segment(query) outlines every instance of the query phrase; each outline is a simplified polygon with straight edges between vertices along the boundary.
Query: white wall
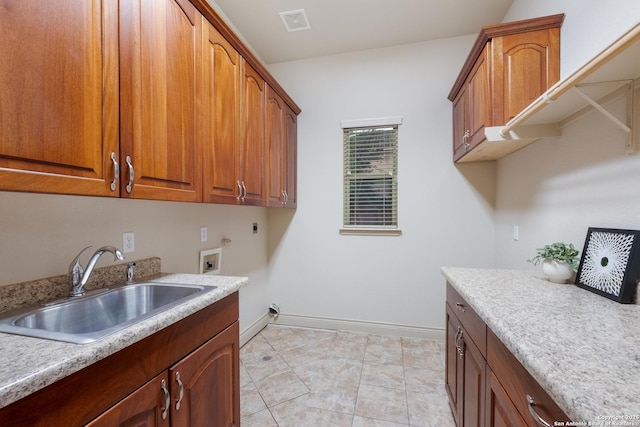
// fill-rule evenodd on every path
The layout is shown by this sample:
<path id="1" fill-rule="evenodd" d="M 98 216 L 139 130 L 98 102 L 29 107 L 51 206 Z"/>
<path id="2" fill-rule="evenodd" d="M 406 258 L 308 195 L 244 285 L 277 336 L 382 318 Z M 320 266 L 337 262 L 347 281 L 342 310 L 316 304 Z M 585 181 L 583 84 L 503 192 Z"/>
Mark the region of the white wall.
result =
<path id="1" fill-rule="evenodd" d="M 499 161 L 497 165 L 496 242 L 496 264 L 500 267 L 528 269 L 534 267 L 525 260 L 535 255 L 535 248 L 557 241 L 571 242 L 582 250 L 588 226 L 640 229 L 640 155 L 625 155 L 623 133 L 610 121 L 596 111 L 583 119 L 564 128 L 560 137 L 539 141 Z M 561 74 L 565 76 L 583 64 L 634 25 L 640 16 L 640 3 L 635 0 L 620 0 L 612 2 L 593 0 L 577 2 L 550 0 L 527 1 L 516 0 L 504 20 L 512 20 L 563 12 L 566 16 L 561 32 Z M 624 118 L 624 103 L 617 100 L 608 107 L 620 118 Z M 520 241 L 512 241 L 513 225 L 520 226 Z"/>
<path id="2" fill-rule="evenodd" d="M 199 265 L 199 250 L 208 248 L 219 247 L 223 236 L 232 239 L 231 245 L 223 249 L 222 262 L 222 275 L 249 276 L 250 284 L 240 289 L 240 327 L 243 331 L 267 311 L 267 209 L 253 207 L 115 199 L 92 197 L 0 192 L 0 286 L 68 273 L 68 265 L 81 249 L 90 244 L 96 248 L 107 244 L 122 248 L 122 232 L 135 232 L 135 252 L 124 255 L 131 260 L 155 257 L 162 258 L 162 269 L 166 272 L 197 273 Z M 200 243 L 200 226 L 208 227 L 208 242 Z M 113 259 L 106 253 L 101 259 L 100 266 L 108 265 Z M 252 222 L 258 222 L 259 234 L 252 234 Z M 86 263 L 89 254 L 81 259 Z"/>
<path id="3" fill-rule="evenodd" d="M 299 206 L 295 215 L 271 211 L 269 296 L 286 314 L 380 322 L 434 328 L 444 327 L 444 280 L 439 270 L 442 265 L 492 267 L 494 260 L 494 165 L 479 164 L 456 167 L 451 162 L 451 106 L 447 95 L 475 38 L 473 36 L 269 65 L 269 69 L 302 109 L 298 124 L 298 182 Z M 342 224 L 342 141 L 341 120 L 383 117 L 403 115 L 404 121 L 399 130 L 399 225 L 402 230 L 401 237 L 341 236 L 338 231 Z"/>

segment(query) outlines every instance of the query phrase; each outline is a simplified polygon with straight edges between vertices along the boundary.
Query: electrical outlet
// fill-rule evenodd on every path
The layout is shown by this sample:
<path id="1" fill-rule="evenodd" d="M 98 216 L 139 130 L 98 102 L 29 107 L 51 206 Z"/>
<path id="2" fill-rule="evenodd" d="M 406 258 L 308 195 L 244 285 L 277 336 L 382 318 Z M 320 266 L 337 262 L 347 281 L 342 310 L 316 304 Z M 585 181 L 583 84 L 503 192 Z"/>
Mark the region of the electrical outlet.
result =
<path id="1" fill-rule="evenodd" d="M 130 253 L 135 251 L 135 239 L 134 234 L 133 232 L 129 232 L 127 233 L 123 233 L 123 252 L 126 253 Z"/>
<path id="2" fill-rule="evenodd" d="M 200 230 L 200 236 L 201 242 L 206 242 L 208 238 L 208 231 L 207 227 L 201 227 Z"/>
<path id="3" fill-rule="evenodd" d="M 519 239 L 519 227 L 518 225 L 514 225 L 513 230 L 513 239 L 514 241 L 518 241 Z"/>

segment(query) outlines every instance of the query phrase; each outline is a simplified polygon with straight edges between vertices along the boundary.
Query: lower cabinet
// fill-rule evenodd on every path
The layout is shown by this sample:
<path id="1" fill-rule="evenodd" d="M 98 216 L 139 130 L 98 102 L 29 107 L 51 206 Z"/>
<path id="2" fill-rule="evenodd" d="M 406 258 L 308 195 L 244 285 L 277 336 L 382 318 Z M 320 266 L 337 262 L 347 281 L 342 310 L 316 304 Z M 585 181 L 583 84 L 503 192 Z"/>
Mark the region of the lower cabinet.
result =
<path id="1" fill-rule="evenodd" d="M 484 413 L 484 394 L 486 377 L 485 373 L 486 361 L 458 318 L 453 314 L 453 310 L 447 305 L 447 345 L 446 372 L 446 387 L 455 421 L 458 426 L 480 426 Z"/>
<path id="2" fill-rule="evenodd" d="M 119 426 L 123 427 L 168 426 L 228 427 L 240 425 L 240 408 L 238 292 L 234 293 L 129 346 L 5 407 L 0 409 L 0 426 L 23 427 L 42 427 Z"/>
<path id="3" fill-rule="evenodd" d="M 93 427 L 134 426 L 138 427 L 167 426 L 177 427 L 206 426 L 218 426 L 222 427 L 239 426 L 239 401 L 233 397 L 239 395 L 238 363 L 239 359 L 238 339 L 239 333 L 238 322 L 234 324 L 164 372 L 157 376 L 91 422 L 86 426 Z"/>
<path id="4" fill-rule="evenodd" d="M 533 427 L 543 425 L 552 425 L 556 422 L 565 423 L 570 420 L 547 393 L 526 370 L 453 287 L 447 283 L 446 324 L 446 364 L 445 385 L 456 427 Z"/>

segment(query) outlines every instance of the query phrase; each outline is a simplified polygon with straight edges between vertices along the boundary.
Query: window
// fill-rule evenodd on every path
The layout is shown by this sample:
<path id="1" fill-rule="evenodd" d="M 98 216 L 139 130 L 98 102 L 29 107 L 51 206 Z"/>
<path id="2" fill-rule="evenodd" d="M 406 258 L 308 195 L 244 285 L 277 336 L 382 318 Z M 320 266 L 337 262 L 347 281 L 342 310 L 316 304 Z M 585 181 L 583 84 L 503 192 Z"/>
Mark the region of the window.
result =
<path id="1" fill-rule="evenodd" d="M 398 126 L 401 122 L 401 117 L 360 121 L 342 121 L 343 133 L 344 188 L 343 215 L 343 235 L 354 229 L 367 230 L 398 230 L 397 212 L 397 203 L 398 183 L 397 179 L 398 161 Z"/>

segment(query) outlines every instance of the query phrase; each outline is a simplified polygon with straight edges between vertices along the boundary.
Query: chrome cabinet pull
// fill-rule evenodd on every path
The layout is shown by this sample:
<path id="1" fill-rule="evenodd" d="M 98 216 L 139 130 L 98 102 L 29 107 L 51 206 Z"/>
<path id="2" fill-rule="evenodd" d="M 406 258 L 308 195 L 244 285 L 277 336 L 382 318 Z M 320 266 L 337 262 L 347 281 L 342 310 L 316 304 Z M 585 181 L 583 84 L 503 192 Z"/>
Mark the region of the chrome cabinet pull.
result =
<path id="1" fill-rule="evenodd" d="M 237 181 L 238 191 L 238 196 L 236 198 L 238 202 L 241 200 L 242 194 L 242 187 L 240 181 Z"/>
<path id="2" fill-rule="evenodd" d="M 133 167 L 131 158 L 130 156 L 126 156 L 126 162 L 128 166 L 129 170 L 129 180 L 125 190 L 129 193 L 133 192 L 132 191 L 132 187 L 134 183 L 135 177 L 134 167 Z"/>
<path id="3" fill-rule="evenodd" d="M 161 384 L 161 389 L 164 395 L 164 397 L 165 403 L 163 408 L 161 408 L 161 413 L 162 419 L 166 419 L 170 405 L 171 402 L 169 390 L 167 388 L 166 383 L 164 379 L 162 379 Z"/>
<path id="4" fill-rule="evenodd" d="M 281 190 L 281 204 L 284 206 L 286 202 L 285 199 L 285 191 L 283 190 Z"/>
<path id="5" fill-rule="evenodd" d="M 117 157 L 115 152 L 111 152 L 111 159 L 113 163 L 114 169 L 114 177 L 112 182 L 111 183 L 110 187 L 111 191 L 115 191 L 117 187 L 117 182 L 119 179 L 120 171 L 119 164 L 117 161 Z"/>
<path id="6" fill-rule="evenodd" d="M 463 332 L 462 328 L 458 325 L 458 332 L 456 342 L 456 347 L 458 352 L 458 356 L 462 358 L 464 357 L 464 353 L 463 342 L 462 343 L 463 337 Z"/>
<path id="7" fill-rule="evenodd" d="M 537 423 L 545 427 L 551 427 L 551 424 L 550 424 L 541 417 L 540 416 L 536 411 L 534 407 L 536 404 L 533 398 L 528 394 L 526 395 L 528 406 L 529 412 Z"/>
<path id="8" fill-rule="evenodd" d="M 178 385 L 179 389 L 178 393 L 180 394 L 176 400 L 175 410 L 179 410 L 180 409 L 182 398 L 183 400 L 184 391 L 184 387 L 182 382 L 180 378 L 180 373 L 176 372 L 175 376 L 176 382 Z"/>
<path id="9" fill-rule="evenodd" d="M 244 181 L 241 181 L 242 189 L 242 195 L 241 200 L 244 204 L 247 193 L 246 187 Z"/>
<path id="10" fill-rule="evenodd" d="M 470 131 L 468 130 L 466 130 L 464 135 L 463 138 L 463 144 L 465 148 L 465 151 L 468 151 L 470 145 L 468 142 L 470 135 Z"/>
<path id="11" fill-rule="evenodd" d="M 285 206 L 288 202 L 288 194 L 286 190 L 283 190 L 284 196 L 284 204 Z"/>
<path id="12" fill-rule="evenodd" d="M 456 308 L 463 312 L 466 312 L 465 307 L 464 309 L 465 305 L 461 303 L 456 303 Z"/>

